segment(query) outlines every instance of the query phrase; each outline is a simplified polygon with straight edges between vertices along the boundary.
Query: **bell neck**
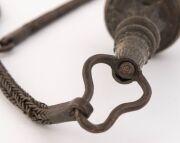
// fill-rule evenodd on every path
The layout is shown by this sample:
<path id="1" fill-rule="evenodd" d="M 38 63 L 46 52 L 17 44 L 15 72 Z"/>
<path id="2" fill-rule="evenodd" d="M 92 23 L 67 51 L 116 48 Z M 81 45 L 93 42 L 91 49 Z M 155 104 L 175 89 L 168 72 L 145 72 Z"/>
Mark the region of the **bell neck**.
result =
<path id="1" fill-rule="evenodd" d="M 114 51 L 117 58 L 127 58 L 133 60 L 138 66 L 142 68 L 154 54 L 158 49 L 160 44 L 160 32 L 155 24 L 150 20 L 146 18 L 142 17 L 130 17 L 119 24 L 116 29 L 115 34 L 115 47 Z"/>

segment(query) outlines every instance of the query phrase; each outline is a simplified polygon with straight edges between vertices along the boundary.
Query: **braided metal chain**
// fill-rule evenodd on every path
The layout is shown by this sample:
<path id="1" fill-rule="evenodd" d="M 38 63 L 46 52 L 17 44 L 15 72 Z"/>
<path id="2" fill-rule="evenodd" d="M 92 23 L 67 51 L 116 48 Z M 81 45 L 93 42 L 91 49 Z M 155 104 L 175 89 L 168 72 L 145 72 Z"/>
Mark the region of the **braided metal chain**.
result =
<path id="1" fill-rule="evenodd" d="M 51 123 L 47 116 L 46 115 L 48 111 L 48 106 L 45 104 L 37 101 L 33 98 L 25 91 L 20 87 L 10 75 L 3 65 L 1 61 L 0 63 L 0 87 L 6 96 L 13 104 L 17 106 L 34 121 L 35 121 L 42 124 L 49 124 Z M 50 11 L 34 20 L 28 23 L 11 33 L 4 37 L 0 40 L 0 52 L 6 52 L 10 50 L 25 40 L 30 36 L 46 26 L 52 22 L 72 11 L 77 8 L 86 3 L 91 1 L 93 0 L 72 0 L 62 5 L 51 11 Z"/>
<path id="2" fill-rule="evenodd" d="M 19 108 L 26 114 L 34 121 L 41 124 L 53 124 L 72 121 L 78 121 L 81 127 L 92 133 L 98 133 L 103 132 L 108 130 L 122 114 L 138 110 L 145 106 L 148 102 L 151 96 L 151 88 L 149 84 L 143 75 L 141 70 L 137 64 L 133 61 L 129 59 L 121 58 L 119 59 L 114 56 L 110 55 L 105 55 L 101 54 L 99 55 L 95 55 L 88 59 L 84 65 L 83 72 L 83 76 L 85 87 L 85 91 L 83 97 L 75 99 L 71 101 L 55 105 L 49 106 L 36 100 L 32 97 L 17 84 L 0 61 L 0 87 L 6 97 L 15 105 Z M 98 125 L 91 123 L 88 119 L 92 112 L 93 112 L 93 108 L 90 103 L 94 93 L 94 87 L 92 75 L 91 71 L 94 65 L 98 64 L 103 63 L 109 65 L 111 68 L 113 77 L 118 83 L 123 84 L 128 84 L 135 81 L 140 85 L 144 92 L 141 98 L 136 101 L 122 104 L 116 107 L 107 118 L 104 123 Z M 0 40 L 0 52 L 5 52 L 10 50 L 23 41 L 28 37 L 44 27 L 56 19 L 64 15 L 85 3 L 94 0 L 73 0 L 44 15 L 25 25 L 14 32 L 6 36 Z"/>
<path id="3" fill-rule="evenodd" d="M 46 114 L 46 110 L 43 110 L 48 108 L 49 107 L 45 104 L 37 101 L 33 98 L 25 91 L 20 87 L 10 75 L 3 65 L 1 61 L 0 63 L 0 87 L 4 94 L 12 103 L 18 107 L 34 121 L 35 121 L 42 124 L 48 124 L 51 122 L 47 119 Z"/>

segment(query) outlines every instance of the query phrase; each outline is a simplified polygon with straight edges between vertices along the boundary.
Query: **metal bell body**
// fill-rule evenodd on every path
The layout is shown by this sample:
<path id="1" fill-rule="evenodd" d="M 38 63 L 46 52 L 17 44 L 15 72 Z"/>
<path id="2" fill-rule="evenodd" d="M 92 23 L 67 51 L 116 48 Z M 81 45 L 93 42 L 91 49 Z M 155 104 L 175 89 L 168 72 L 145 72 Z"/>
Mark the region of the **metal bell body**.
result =
<path id="1" fill-rule="evenodd" d="M 141 67 L 148 62 L 148 59 L 152 57 L 154 54 L 167 48 L 179 37 L 180 33 L 180 0 L 107 0 L 105 10 L 105 17 L 106 23 L 108 30 L 112 36 L 115 40 L 115 50 L 116 56 L 120 58 L 123 57 L 129 58 L 135 61 Z"/>

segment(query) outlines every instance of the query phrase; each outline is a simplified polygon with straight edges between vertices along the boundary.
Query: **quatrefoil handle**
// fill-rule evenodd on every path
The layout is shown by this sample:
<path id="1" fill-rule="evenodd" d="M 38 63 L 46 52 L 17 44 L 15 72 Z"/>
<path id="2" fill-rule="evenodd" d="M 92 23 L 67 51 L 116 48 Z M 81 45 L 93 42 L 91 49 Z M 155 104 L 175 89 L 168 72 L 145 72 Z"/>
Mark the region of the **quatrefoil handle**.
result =
<path id="1" fill-rule="evenodd" d="M 101 63 L 107 64 L 111 67 L 113 76 L 116 81 L 122 84 L 127 84 L 136 81 L 141 87 L 144 93 L 143 94 L 141 98 L 136 101 L 122 104 L 118 106 L 111 112 L 109 116 L 104 122 L 104 123 L 96 125 L 90 122 L 79 110 L 75 110 L 75 116 L 77 121 L 78 121 L 82 128 L 83 128 L 90 132 L 96 133 L 100 133 L 108 130 L 113 125 L 120 115 L 121 115 L 125 113 L 138 110 L 145 106 L 148 102 L 150 98 L 152 93 L 151 88 L 145 77 L 143 75 L 141 70 L 132 60 L 123 58 L 122 59 L 118 59 L 114 56 L 101 54 L 102 55 L 97 55 L 93 56 L 87 60 L 84 66 L 83 71 L 83 77 L 85 85 L 85 92 L 83 98 L 85 100 L 88 102 L 92 99 L 94 90 L 94 86 L 91 72 L 94 65 Z"/>

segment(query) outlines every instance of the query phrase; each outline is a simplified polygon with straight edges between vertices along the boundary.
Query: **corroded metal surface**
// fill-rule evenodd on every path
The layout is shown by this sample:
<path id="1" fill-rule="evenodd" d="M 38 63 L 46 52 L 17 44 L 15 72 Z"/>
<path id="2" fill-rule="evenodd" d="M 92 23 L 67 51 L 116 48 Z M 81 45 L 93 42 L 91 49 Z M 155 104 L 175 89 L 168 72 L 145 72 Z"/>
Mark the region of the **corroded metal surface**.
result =
<path id="1" fill-rule="evenodd" d="M 53 124 L 72 121 L 78 121 L 81 126 L 85 129 L 90 132 L 96 133 L 100 133 L 108 130 L 113 125 L 120 115 L 129 112 L 135 111 L 140 109 L 145 106 L 148 102 L 151 96 L 151 88 L 149 84 L 143 75 L 141 70 L 134 62 L 127 59 L 120 59 L 120 60 L 113 56 L 109 55 L 95 55 L 87 60 L 84 66 L 83 71 L 83 77 L 85 86 L 85 90 L 84 94 L 82 98 L 77 98 L 69 102 L 58 104 L 59 105 L 48 106 L 43 103 L 39 102 L 34 99 L 26 92 L 16 83 L 2 64 L 0 62 L 0 87 L 6 96 L 13 104 L 17 106 L 34 121 L 43 124 Z M 114 79 L 118 82 L 124 84 L 128 83 L 135 81 L 140 85 L 144 93 L 142 97 L 136 101 L 122 104 L 115 108 L 111 113 L 104 123 L 99 125 L 95 125 L 89 122 L 88 117 L 92 114 L 93 108 L 90 103 L 93 96 L 94 91 L 94 87 L 91 70 L 95 64 L 103 63 L 108 65 L 112 68 L 112 72 Z"/>
<path id="2" fill-rule="evenodd" d="M 180 0 L 107 0 L 106 5 L 105 13 L 106 23 L 109 31 L 114 38 L 116 30 L 116 29 L 119 24 L 128 17 L 137 16 L 145 17 L 151 20 L 158 28 L 160 30 L 161 38 L 160 48 L 157 51 L 157 52 L 167 48 L 177 39 L 180 33 Z"/>
<path id="3" fill-rule="evenodd" d="M 179 0 L 108 0 L 106 4 L 106 22 L 109 30 L 115 40 L 115 52 L 116 56 L 100 54 L 91 57 L 85 62 L 83 70 L 83 76 L 85 88 L 84 95 L 71 101 L 51 106 L 45 104 L 37 101 L 18 85 L 0 61 L 0 87 L 5 95 L 12 103 L 18 107 L 34 121 L 43 124 L 53 124 L 72 121 L 78 121 L 81 127 L 92 133 L 98 133 L 106 131 L 111 127 L 119 117 L 121 115 L 125 113 L 138 110 L 145 106 L 150 99 L 152 93 L 151 88 L 145 77 L 143 75 L 141 69 L 143 65 L 147 63 L 149 58 L 159 51 L 163 50 L 175 40 L 179 33 L 179 18 L 180 13 L 179 8 Z M 119 84 L 129 84 L 133 82 L 137 82 L 144 92 L 141 98 L 136 101 L 122 104 L 113 109 L 109 116 L 103 123 L 96 125 L 87 120 L 93 111 L 93 108 L 90 103 L 94 93 L 94 86 L 91 72 L 94 65 L 98 64 L 103 63 L 111 67 L 112 71 L 112 76 Z M 86 3 L 93 0 L 72 0 L 56 9 L 45 14 L 25 25 L 1 39 L 0 42 L 1 47 L 0 52 L 8 51 L 25 40 L 27 38 L 58 18 L 63 16 L 69 12 Z"/>
<path id="4" fill-rule="evenodd" d="M 159 30 L 154 23 L 152 23 L 149 19 L 142 17 L 137 16 L 133 16 L 133 17 L 128 18 L 119 24 L 117 28 L 116 27 L 115 40 L 115 50 L 114 50 L 117 57 L 118 58 L 128 58 L 133 60 L 137 64 L 141 67 L 143 67 L 157 50 L 158 50 L 160 42 L 160 35 Z"/>

